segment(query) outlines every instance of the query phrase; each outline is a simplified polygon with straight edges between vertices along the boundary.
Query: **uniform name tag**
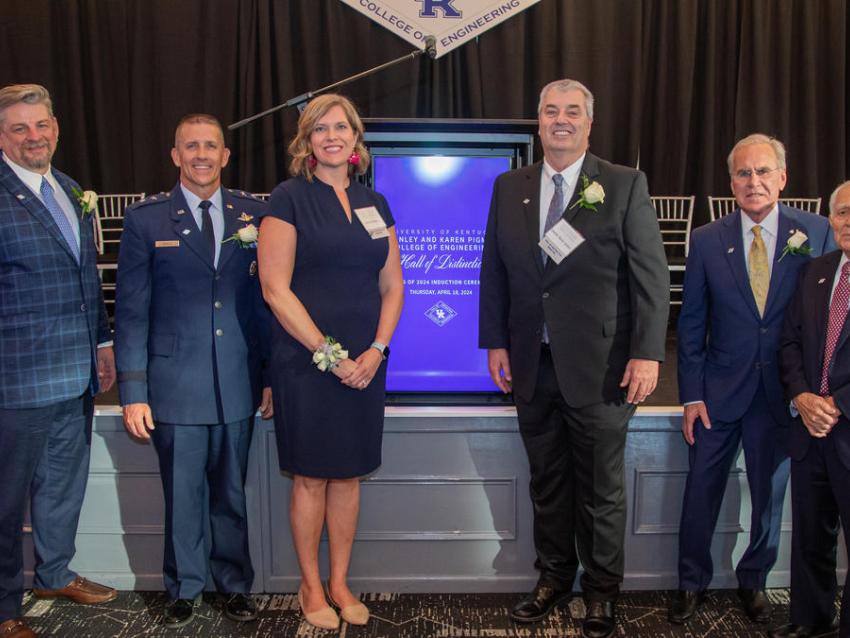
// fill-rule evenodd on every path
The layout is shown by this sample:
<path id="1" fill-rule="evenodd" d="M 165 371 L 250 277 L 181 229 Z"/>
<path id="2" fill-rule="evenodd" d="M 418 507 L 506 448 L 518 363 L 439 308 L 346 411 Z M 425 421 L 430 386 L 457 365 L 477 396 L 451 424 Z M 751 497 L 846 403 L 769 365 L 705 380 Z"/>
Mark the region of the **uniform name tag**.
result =
<path id="1" fill-rule="evenodd" d="M 563 259 L 577 248 L 585 239 L 580 233 L 565 220 L 560 219 L 544 236 L 539 243 L 539 245 L 549 258 L 553 259 L 556 264 L 560 264 Z"/>
<path id="2" fill-rule="evenodd" d="M 180 240 L 159 240 L 155 242 L 155 248 L 163 248 L 180 247 Z"/>
<path id="3" fill-rule="evenodd" d="M 353 210 L 363 226 L 367 231 L 372 239 L 384 238 L 389 236 L 388 230 L 386 224 L 374 206 L 365 207 Z"/>

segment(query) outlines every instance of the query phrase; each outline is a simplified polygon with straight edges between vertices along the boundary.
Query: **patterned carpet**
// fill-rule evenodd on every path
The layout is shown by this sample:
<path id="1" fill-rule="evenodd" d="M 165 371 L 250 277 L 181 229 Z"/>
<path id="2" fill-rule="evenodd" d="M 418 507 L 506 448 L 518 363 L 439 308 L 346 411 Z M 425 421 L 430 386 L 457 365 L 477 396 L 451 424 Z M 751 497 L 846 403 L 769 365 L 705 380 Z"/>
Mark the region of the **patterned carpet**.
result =
<path id="1" fill-rule="evenodd" d="M 146 636 L 201 636 L 205 638 L 250 637 L 306 638 L 334 636 L 335 632 L 315 629 L 303 622 L 294 594 L 258 595 L 259 619 L 253 623 L 239 625 L 223 617 L 214 596 L 205 597 L 193 622 L 180 630 L 167 630 L 160 626 L 165 600 L 162 592 L 121 592 L 116 601 L 100 606 L 81 606 L 65 601 L 37 600 L 29 596 L 25 599 L 25 615 L 28 623 L 42 636 L 86 638 L 128 638 Z M 578 597 L 551 615 L 546 621 L 532 625 L 516 625 L 509 619 L 508 610 L 520 598 L 515 594 L 364 594 L 363 598 L 373 615 L 366 627 L 342 625 L 338 634 L 342 638 L 569 638 L 580 636 L 580 624 L 585 612 L 584 602 Z M 615 636 L 634 638 L 684 638 L 691 637 L 744 638 L 764 636 L 766 626 L 751 624 L 739 608 L 735 591 L 712 591 L 697 616 L 683 627 L 671 626 L 666 619 L 669 592 L 638 592 L 622 594 L 618 606 L 618 628 Z M 787 622 L 788 590 L 776 589 L 768 593 L 776 607 L 774 621 Z"/>

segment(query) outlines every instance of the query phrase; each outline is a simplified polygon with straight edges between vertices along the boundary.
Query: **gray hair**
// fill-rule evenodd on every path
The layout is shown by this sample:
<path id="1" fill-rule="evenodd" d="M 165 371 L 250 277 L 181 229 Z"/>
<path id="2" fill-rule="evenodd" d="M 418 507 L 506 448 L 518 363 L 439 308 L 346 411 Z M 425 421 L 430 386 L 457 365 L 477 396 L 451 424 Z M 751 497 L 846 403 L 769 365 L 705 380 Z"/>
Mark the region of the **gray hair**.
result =
<path id="1" fill-rule="evenodd" d="M 5 111 L 9 108 L 20 103 L 33 104 L 44 104 L 47 108 L 50 117 L 53 117 L 52 101 L 48 90 L 43 86 L 36 84 L 18 84 L 4 87 L 0 90 L 0 127 L 3 123 L 5 118 Z"/>
<path id="2" fill-rule="evenodd" d="M 727 165 L 730 176 L 733 171 L 733 167 L 734 155 L 737 150 L 746 146 L 761 144 L 765 144 L 770 145 L 777 159 L 778 168 L 786 169 L 786 149 L 782 142 L 775 138 L 761 133 L 756 133 L 747 136 L 737 142 L 730 152 L 727 158 Z"/>
<path id="3" fill-rule="evenodd" d="M 562 79 L 551 82 L 544 86 L 540 94 L 537 113 L 540 114 L 543 108 L 543 101 L 546 94 L 550 89 L 554 89 L 563 92 L 574 90 L 578 90 L 583 93 L 585 100 L 586 111 L 589 118 L 593 120 L 594 104 L 594 96 L 587 87 L 577 80 L 567 79 Z"/>
<path id="4" fill-rule="evenodd" d="M 830 216 L 834 213 L 835 204 L 838 194 L 842 189 L 850 185 L 850 180 L 847 180 L 837 186 L 834 190 L 830 196 L 829 201 L 829 214 Z"/>

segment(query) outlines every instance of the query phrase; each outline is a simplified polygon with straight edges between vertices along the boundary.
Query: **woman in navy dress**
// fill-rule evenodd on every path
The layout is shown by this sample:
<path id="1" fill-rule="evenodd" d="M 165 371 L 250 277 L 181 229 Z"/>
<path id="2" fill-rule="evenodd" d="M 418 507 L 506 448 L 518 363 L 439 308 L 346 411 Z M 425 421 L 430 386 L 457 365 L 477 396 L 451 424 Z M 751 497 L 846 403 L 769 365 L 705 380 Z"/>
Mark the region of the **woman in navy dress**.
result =
<path id="1" fill-rule="evenodd" d="M 345 97 L 329 94 L 312 99 L 300 116 L 297 135 L 289 146 L 292 178 L 274 188 L 261 227 L 258 254 L 260 276 L 265 297 L 278 321 L 273 325 L 271 368 L 280 469 L 293 475 L 290 520 L 302 578 L 297 598 L 307 621 L 322 628 L 337 628 L 340 619 L 330 602 L 349 623 L 366 624 L 369 610 L 350 592 L 346 581 L 359 508 L 360 479 L 380 466 L 384 407 L 387 348 L 399 318 L 403 299 L 402 272 L 393 219 L 384 197 L 352 179 L 367 169 L 369 158 L 363 143 L 363 125 L 352 103 Z M 319 574 L 318 553 L 323 522 L 327 523 L 331 572 L 326 597 Z M 348 358 L 340 358 L 340 350 L 348 352 Z"/>

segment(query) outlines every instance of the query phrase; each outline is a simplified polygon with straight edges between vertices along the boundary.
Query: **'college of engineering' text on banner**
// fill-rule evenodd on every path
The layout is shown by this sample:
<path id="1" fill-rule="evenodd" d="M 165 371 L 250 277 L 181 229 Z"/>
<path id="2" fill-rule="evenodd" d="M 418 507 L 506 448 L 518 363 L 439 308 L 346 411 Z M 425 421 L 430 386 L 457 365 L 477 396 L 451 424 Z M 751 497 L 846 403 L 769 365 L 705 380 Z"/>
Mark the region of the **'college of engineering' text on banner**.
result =
<path id="1" fill-rule="evenodd" d="M 434 36 L 437 55 L 439 57 L 458 47 L 496 25 L 516 15 L 540 0 L 340 0 L 419 48 L 423 48 L 426 36 Z"/>

